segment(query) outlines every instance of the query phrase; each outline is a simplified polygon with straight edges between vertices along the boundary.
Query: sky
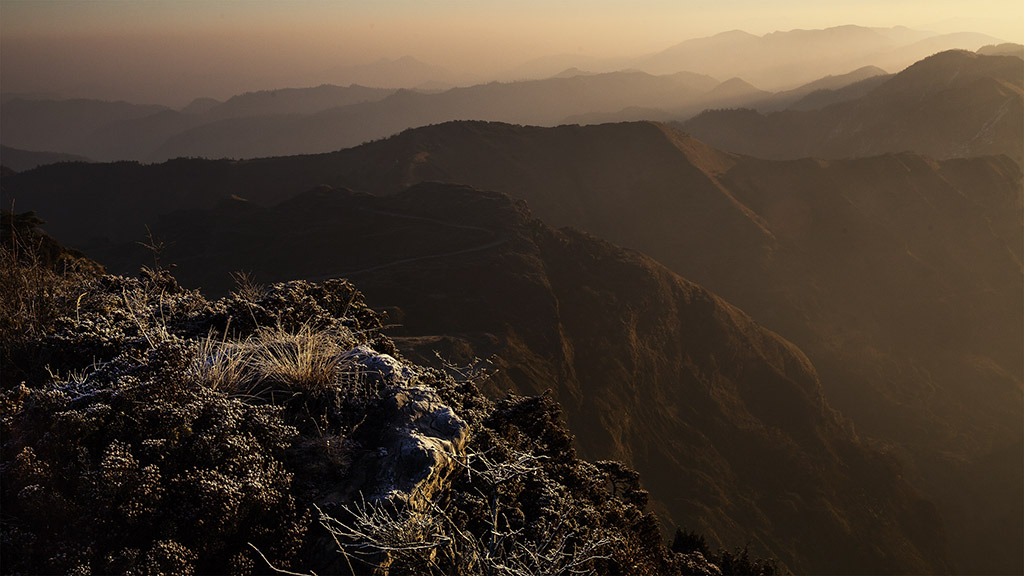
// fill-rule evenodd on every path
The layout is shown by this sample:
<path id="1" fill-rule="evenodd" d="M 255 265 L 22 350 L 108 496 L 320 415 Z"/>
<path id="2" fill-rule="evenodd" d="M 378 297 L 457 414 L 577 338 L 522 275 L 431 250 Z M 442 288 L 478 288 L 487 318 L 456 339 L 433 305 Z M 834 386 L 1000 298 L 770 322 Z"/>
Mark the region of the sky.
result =
<path id="1" fill-rule="evenodd" d="M 199 95 L 222 99 L 241 91 L 332 82 L 332 74 L 342 67 L 411 55 L 422 61 L 483 79 L 499 78 L 530 60 L 557 53 L 602 57 L 630 57 L 658 51 L 684 40 L 737 29 L 760 35 L 778 30 L 810 29 L 849 24 L 877 27 L 905 26 L 938 32 L 973 31 L 1024 44 L 1024 2 L 1001 0 L 950 1 L 874 0 L 855 2 L 788 0 L 626 0 L 322 0 L 264 1 L 138 0 L 133 2 L 34 0 L 0 0 L 0 89 L 7 92 L 58 97 L 89 97 L 181 106 Z"/>

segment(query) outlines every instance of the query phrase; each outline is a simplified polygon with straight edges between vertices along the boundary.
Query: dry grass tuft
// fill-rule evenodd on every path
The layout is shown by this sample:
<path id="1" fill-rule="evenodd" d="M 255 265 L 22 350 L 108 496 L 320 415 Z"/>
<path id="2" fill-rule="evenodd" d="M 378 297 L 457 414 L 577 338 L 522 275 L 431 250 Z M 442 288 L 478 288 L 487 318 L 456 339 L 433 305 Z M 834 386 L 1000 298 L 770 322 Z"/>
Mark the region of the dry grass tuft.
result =
<path id="1" fill-rule="evenodd" d="M 61 258 L 48 253 L 47 238 L 33 233 L 33 227 L 41 222 L 30 213 L 26 215 L 13 215 L 4 210 L 3 217 L 3 240 L 0 244 L 0 344 L 7 351 L 13 343 L 31 339 L 45 333 L 56 318 L 75 315 L 83 299 L 87 297 L 96 278 L 95 270 L 75 258 Z"/>
<path id="2" fill-rule="evenodd" d="M 352 334 L 327 331 L 305 324 L 293 333 L 280 327 L 264 328 L 242 341 L 233 341 L 225 337 L 219 339 L 212 333 L 202 342 L 192 371 L 193 377 L 206 386 L 235 395 L 262 396 L 275 392 L 306 393 L 314 392 L 335 386 L 353 374 L 343 355 L 354 344 Z"/>
<path id="3" fill-rule="evenodd" d="M 211 330 L 207 337 L 200 341 L 198 350 L 189 373 L 195 381 L 212 389 L 229 393 L 237 393 L 240 383 L 251 380 L 248 358 L 249 354 L 245 343 L 229 341 L 226 336 L 220 338 Z"/>
<path id="4" fill-rule="evenodd" d="M 315 329 L 306 323 L 294 334 L 278 328 L 260 330 L 250 341 L 250 365 L 255 372 L 257 385 L 264 384 L 273 387 L 282 386 L 291 392 L 310 392 L 329 387 L 338 382 L 344 367 L 340 355 L 351 347 L 342 343 L 345 339 L 325 331 Z"/>
<path id="5" fill-rule="evenodd" d="M 258 302 L 267 294 L 267 290 L 265 286 L 255 281 L 252 273 L 248 271 L 238 271 L 231 273 L 231 278 L 235 281 L 236 287 L 231 293 L 235 297 L 245 301 L 254 302 Z"/>

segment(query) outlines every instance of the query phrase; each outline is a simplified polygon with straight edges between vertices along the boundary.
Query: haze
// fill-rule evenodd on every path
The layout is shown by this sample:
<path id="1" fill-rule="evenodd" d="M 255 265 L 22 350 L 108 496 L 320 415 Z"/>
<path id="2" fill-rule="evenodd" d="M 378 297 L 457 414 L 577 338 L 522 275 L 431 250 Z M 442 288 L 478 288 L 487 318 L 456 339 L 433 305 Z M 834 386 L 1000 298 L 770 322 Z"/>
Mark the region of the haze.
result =
<path id="1" fill-rule="evenodd" d="M 998 0 L 971 2 L 874 1 L 861 3 L 717 1 L 660 2 L 567 1 L 555 4 L 541 1 L 439 2 L 386 1 L 302 2 L 4 2 L 0 3 L 0 64 L 3 92 L 64 98 L 83 97 L 182 106 L 197 97 L 224 98 L 248 90 L 345 82 L 344 72 L 352 67 L 407 56 L 444 69 L 444 82 L 455 84 L 529 76 L 531 60 L 556 55 L 573 55 L 579 61 L 615 58 L 627 66 L 631 58 L 653 53 L 687 39 L 738 29 L 759 35 L 777 30 L 806 29 L 852 24 L 875 27 L 901 26 L 942 33 L 968 30 L 1015 42 L 1024 40 L 1024 10 L 1018 2 Z"/>

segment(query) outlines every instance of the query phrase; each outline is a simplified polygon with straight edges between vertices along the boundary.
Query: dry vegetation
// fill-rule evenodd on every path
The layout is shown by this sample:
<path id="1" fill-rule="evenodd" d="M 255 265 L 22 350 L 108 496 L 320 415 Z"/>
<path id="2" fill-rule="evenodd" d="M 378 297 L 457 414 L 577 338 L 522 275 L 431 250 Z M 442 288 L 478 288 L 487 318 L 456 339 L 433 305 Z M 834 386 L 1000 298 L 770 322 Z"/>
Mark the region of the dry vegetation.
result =
<path id="1" fill-rule="evenodd" d="M 166 270 L 144 269 L 138 280 L 104 275 L 88 263 L 54 266 L 75 255 L 46 259 L 35 219 L 4 218 L 23 225 L 2 248 L 3 393 L 0 406 L 2 488 L 2 573 L 134 574 L 249 573 L 454 574 L 645 574 L 719 573 L 712 554 L 695 548 L 678 554 L 665 547 L 636 473 L 617 463 L 590 464 L 577 459 L 559 407 L 549 397 L 511 398 L 495 403 L 484 398 L 473 383 L 402 362 L 381 332 L 382 323 L 347 281 L 283 283 L 257 290 L 242 288 L 229 297 L 213 302 L 179 287 Z M 409 389 L 443 401 L 438 413 L 465 419 L 470 435 L 464 450 L 436 455 L 454 467 L 425 493 L 368 498 L 384 479 L 368 477 L 363 465 L 389 450 L 388 406 Z M 747 562 L 735 570 L 773 573 L 775 564 Z"/>
<path id="2" fill-rule="evenodd" d="M 43 222 L 31 213 L 16 215 L 5 210 L 0 217 L 3 221 L 2 250 L 0 254 L 0 338 L 6 348 L 12 341 L 37 337 L 44 333 L 56 318 L 73 314 L 88 295 L 98 267 L 73 252 L 57 249 L 55 243 L 47 236 L 30 232 Z"/>

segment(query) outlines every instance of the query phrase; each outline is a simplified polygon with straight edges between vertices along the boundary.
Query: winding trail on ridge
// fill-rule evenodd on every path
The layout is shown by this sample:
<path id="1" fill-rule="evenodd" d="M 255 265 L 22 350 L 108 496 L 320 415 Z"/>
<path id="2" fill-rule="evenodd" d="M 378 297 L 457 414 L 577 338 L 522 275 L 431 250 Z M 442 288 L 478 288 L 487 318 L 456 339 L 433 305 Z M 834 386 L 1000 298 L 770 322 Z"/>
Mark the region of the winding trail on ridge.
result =
<path id="1" fill-rule="evenodd" d="M 419 261 L 448 257 L 487 250 L 503 244 L 510 240 L 506 237 L 501 237 L 492 230 L 482 227 L 448 222 L 432 218 L 369 208 L 359 208 L 360 211 L 380 215 L 413 220 L 423 221 L 451 228 L 483 232 L 496 239 L 489 242 L 468 248 L 463 249 L 396 260 L 356 270 L 333 273 L 307 278 L 308 281 L 320 282 L 333 278 L 346 278 L 369 272 Z"/>

